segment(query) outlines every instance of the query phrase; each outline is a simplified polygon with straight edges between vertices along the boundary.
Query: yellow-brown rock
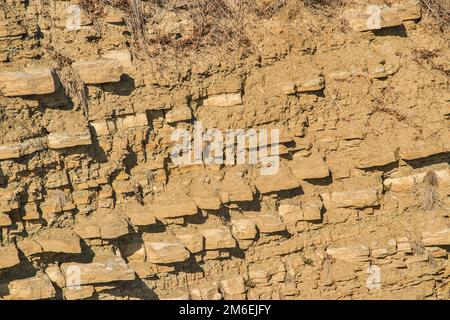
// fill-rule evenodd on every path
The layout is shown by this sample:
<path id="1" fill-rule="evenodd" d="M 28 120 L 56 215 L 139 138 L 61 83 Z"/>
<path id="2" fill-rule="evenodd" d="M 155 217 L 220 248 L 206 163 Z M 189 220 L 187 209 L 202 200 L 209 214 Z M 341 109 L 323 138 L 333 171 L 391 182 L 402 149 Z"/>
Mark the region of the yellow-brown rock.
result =
<path id="1" fill-rule="evenodd" d="M 0 74 L 0 92 L 6 96 L 20 96 L 37 95 L 50 94 L 55 92 L 56 88 L 54 77 L 50 69 L 29 69 L 24 71 L 6 72 Z"/>

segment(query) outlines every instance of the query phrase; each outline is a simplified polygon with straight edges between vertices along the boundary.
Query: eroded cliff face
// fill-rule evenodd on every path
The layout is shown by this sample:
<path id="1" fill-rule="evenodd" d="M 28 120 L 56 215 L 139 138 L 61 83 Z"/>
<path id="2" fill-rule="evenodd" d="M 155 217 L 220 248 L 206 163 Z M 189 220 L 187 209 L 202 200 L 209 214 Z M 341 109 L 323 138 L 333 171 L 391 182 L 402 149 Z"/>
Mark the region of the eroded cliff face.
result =
<path id="1" fill-rule="evenodd" d="M 141 8 L 145 23 L 139 30 L 139 16 L 123 8 L 101 7 L 101 13 L 81 11 L 80 28 L 71 28 L 78 2 L 53 0 L 2 0 L 0 11 L 0 233 L 0 299 L 295 299 L 310 298 L 347 299 L 380 298 L 449 299 L 450 199 L 450 113 L 448 28 L 440 26 L 416 1 L 374 1 L 382 20 L 367 23 L 373 16 L 365 1 L 327 2 L 319 7 L 299 1 L 261 1 L 257 11 L 247 12 L 234 24 L 220 25 L 212 38 L 212 25 L 204 25 L 199 36 L 199 20 L 193 19 L 192 10 L 205 10 L 185 1 L 130 1 Z M 176 128 L 193 131 L 196 121 L 205 129 L 279 130 L 279 170 L 273 175 L 261 175 L 262 164 L 223 165 L 206 163 L 176 164 L 169 157 L 177 142 L 171 139 Z M 228 26 L 224 44 L 216 37 Z M 83 9 L 90 10 L 89 1 L 81 1 Z"/>

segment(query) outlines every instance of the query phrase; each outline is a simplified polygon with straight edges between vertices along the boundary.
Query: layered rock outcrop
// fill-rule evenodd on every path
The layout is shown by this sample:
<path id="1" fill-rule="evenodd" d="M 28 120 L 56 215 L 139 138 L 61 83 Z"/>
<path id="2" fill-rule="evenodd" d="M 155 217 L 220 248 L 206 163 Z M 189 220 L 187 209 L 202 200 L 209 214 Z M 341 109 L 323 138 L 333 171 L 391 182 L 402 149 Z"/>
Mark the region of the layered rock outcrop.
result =
<path id="1" fill-rule="evenodd" d="M 259 17 L 249 35 L 254 50 L 237 47 L 195 47 L 187 5 L 157 8 L 166 20 L 153 22 L 153 1 L 140 1 L 145 18 L 146 41 L 137 42 L 124 20 L 124 13 L 110 7 L 100 18 L 82 11 L 79 29 L 67 28 L 66 10 L 75 1 L 47 0 L 41 6 L 29 1 L 7 1 L 0 13 L 0 299 L 302 299 L 306 298 L 339 299 L 387 298 L 449 299 L 450 195 L 449 51 L 446 36 L 429 16 L 422 13 L 419 1 L 395 1 L 369 8 L 364 1 L 352 1 L 325 14 L 293 0 L 271 17 Z M 180 141 L 173 134 L 178 131 L 187 136 L 191 158 L 187 163 L 176 163 L 172 157 Z M 239 145 L 239 140 L 227 144 L 226 138 L 232 128 L 245 134 L 242 151 L 221 163 L 217 159 Z M 262 174 L 271 167 L 264 161 L 251 162 L 260 153 L 279 164 L 272 174 Z M 191 55 L 174 55 L 180 36 L 184 45 L 192 45 Z M 198 123 L 212 135 L 203 137 L 198 151 Z M 277 129 L 278 141 L 271 140 L 271 130 Z M 151 54 L 135 49 L 140 42 Z M 210 141 L 223 141 L 215 150 Z M 259 146 L 250 145 L 255 136 Z M 160 40 L 161 30 L 169 33 Z"/>

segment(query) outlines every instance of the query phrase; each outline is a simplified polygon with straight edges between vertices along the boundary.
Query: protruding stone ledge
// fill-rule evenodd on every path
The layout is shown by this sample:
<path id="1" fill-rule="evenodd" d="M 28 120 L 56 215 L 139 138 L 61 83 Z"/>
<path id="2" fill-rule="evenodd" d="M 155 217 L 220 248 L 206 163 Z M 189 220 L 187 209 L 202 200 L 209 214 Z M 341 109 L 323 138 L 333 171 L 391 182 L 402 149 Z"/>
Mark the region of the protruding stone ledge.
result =
<path id="1" fill-rule="evenodd" d="M 212 229 L 205 229 L 200 231 L 205 239 L 205 250 L 214 250 L 232 248 L 236 248 L 236 241 L 233 237 L 229 229 L 224 227 L 220 227 Z"/>
<path id="2" fill-rule="evenodd" d="M 33 277 L 19 280 L 15 280 L 9 283 L 8 287 L 9 291 L 9 295 L 4 298 L 7 300 L 38 300 L 54 298 L 56 294 L 56 292 L 48 276 L 44 274 Z"/>
<path id="3" fill-rule="evenodd" d="M 17 71 L 0 73 L 0 91 L 3 95 L 8 97 L 17 96 L 24 96 L 35 95 L 50 94 L 56 92 L 56 86 L 51 69 L 47 68 L 38 68 L 34 69 L 27 69 L 23 71 Z"/>
<path id="4" fill-rule="evenodd" d="M 426 246 L 446 246 L 450 245 L 450 228 L 446 228 L 435 232 L 423 232 L 422 243 Z"/>
<path id="5" fill-rule="evenodd" d="M 93 286 L 91 285 L 87 285 L 89 286 L 82 286 L 74 288 L 70 287 L 64 288 L 63 291 L 65 300 L 80 300 L 89 298 L 93 296 L 95 291 Z"/>
<path id="6" fill-rule="evenodd" d="M 151 225 L 156 224 L 156 220 L 154 215 L 151 211 L 151 208 L 148 206 L 144 206 L 136 202 L 132 201 L 128 201 L 121 205 L 118 209 L 124 213 L 129 219 L 132 224 L 136 226 L 147 226 Z"/>
<path id="7" fill-rule="evenodd" d="M 210 107 L 229 107 L 242 104 L 242 96 L 240 92 L 236 93 L 226 93 L 214 95 L 209 96 L 202 101 L 203 105 L 203 106 Z"/>
<path id="8" fill-rule="evenodd" d="M 89 130 L 86 130 L 82 132 L 68 133 L 50 133 L 48 136 L 48 147 L 51 149 L 62 149 L 70 147 L 86 145 L 91 145 L 92 143 L 91 136 Z"/>
<path id="9" fill-rule="evenodd" d="M 101 120 L 90 122 L 90 126 L 94 129 L 96 136 L 100 137 L 112 135 L 118 131 L 136 128 L 145 127 L 149 125 L 148 119 L 146 113 L 137 113 L 139 114 L 129 115 L 124 117 L 120 117 L 115 119 Z"/>
<path id="10" fill-rule="evenodd" d="M 378 177 L 363 176 L 358 177 L 354 177 L 343 180 L 335 181 L 331 187 L 331 192 L 322 193 L 320 196 L 326 209 L 339 208 L 361 208 L 377 206 L 379 203 L 382 186 L 381 181 Z"/>
<path id="11" fill-rule="evenodd" d="M 369 189 L 350 191 L 340 191 L 322 194 L 321 195 L 324 204 L 327 209 L 332 208 L 361 208 L 378 205 L 379 201 L 378 188 L 367 188 Z"/>
<path id="12" fill-rule="evenodd" d="M 384 186 L 390 190 L 396 192 L 406 192 L 411 190 L 414 185 L 422 182 L 427 172 L 422 172 L 418 173 L 413 173 L 407 176 L 393 177 L 388 178 L 383 181 Z M 430 171 L 432 171 L 437 175 L 438 181 L 438 187 L 445 187 L 450 186 L 450 169 L 444 169 L 434 170 L 430 167 Z"/>
<path id="13" fill-rule="evenodd" d="M 190 253 L 186 249 L 181 243 L 171 242 L 149 242 L 144 239 L 144 243 L 147 255 L 147 261 L 158 264 L 169 264 L 173 263 L 186 261 L 190 257 Z"/>
<path id="14" fill-rule="evenodd" d="M 116 130 L 116 126 L 114 121 L 112 120 L 98 120 L 100 121 L 95 121 L 90 123 L 90 125 L 94 130 L 97 137 L 107 136 L 114 133 Z"/>
<path id="15" fill-rule="evenodd" d="M 142 127 L 148 126 L 148 122 L 147 115 L 144 113 L 138 113 L 140 114 L 130 115 L 122 118 L 118 118 L 116 121 L 116 126 L 117 130 L 124 130 L 133 128 Z"/>
<path id="16" fill-rule="evenodd" d="M 303 219 L 307 221 L 315 221 L 323 219 L 321 213 L 323 205 L 322 201 L 319 200 L 321 199 L 314 198 L 312 199 L 308 199 L 304 204 L 302 210 L 303 208 Z"/>
<path id="17" fill-rule="evenodd" d="M 206 210 L 219 210 L 222 203 L 219 197 L 213 194 L 196 194 L 193 199 L 198 208 Z"/>
<path id="18" fill-rule="evenodd" d="M 20 262 L 17 248 L 15 246 L 9 245 L 11 246 L 4 247 L 0 247 L 0 270 L 18 265 Z"/>
<path id="19" fill-rule="evenodd" d="M 204 239 L 202 235 L 198 233 L 178 233 L 177 232 L 176 237 L 191 253 L 196 253 L 200 252 L 204 250 Z"/>
<path id="20" fill-rule="evenodd" d="M 333 248 L 328 248 L 325 252 L 334 258 L 346 261 L 353 262 L 359 262 L 368 261 L 370 252 L 368 247 L 361 245 L 354 246 L 350 246 Z"/>
<path id="21" fill-rule="evenodd" d="M 292 172 L 297 178 L 302 180 L 307 179 L 319 179 L 329 177 L 330 173 L 328 166 L 323 159 L 319 156 L 309 156 L 311 157 L 298 158 L 292 161 L 290 165 Z"/>
<path id="22" fill-rule="evenodd" d="M 201 285 L 200 287 L 191 289 L 189 293 L 191 299 L 194 300 L 221 300 L 222 296 L 220 292 L 219 291 L 219 286 L 217 281 L 213 281 L 215 282 L 211 282 Z"/>
<path id="23" fill-rule="evenodd" d="M 321 75 L 315 75 L 309 79 L 302 82 L 296 85 L 297 89 L 297 92 L 303 93 L 306 92 L 311 92 L 320 91 L 324 89 L 325 87 L 325 80 L 323 76 Z"/>
<path id="24" fill-rule="evenodd" d="M 19 197 L 18 192 L 3 188 L 0 188 L 0 211 L 3 212 L 9 212 L 12 210 L 19 209 Z"/>
<path id="25" fill-rule="evenodd" d="M 384 186 L 390 190 L 396 192 L 408 191 L 412 188 L 415 183 L 414 177 L 412 176 L 406 176 L 404 177 L 388 178 L 383 181 Z"/>
<path id="26" fill-rule="evenodd" d="M 368 5 L 363 8 L 346 10 L 343 15 L 348 21 L 351 27 L 356 31 L 361 31 L 378 30 L 384 28 L 398 26 L 402 25 L 404 20 L 413 20 L 421 18 L 421 11 L 420 2 L 416 0 L 412 0 L 396 4 L 391 7 L 383 5 L 384 6 L 372 5 L 373 6 Z"/>
<path id="27" fill-rule="evenodd" d="M 279 216 L 271 214 L 255 214 L 253 217 L 256 223 L 258 229 L 261 234 L 270 234 L 275 233 L 282 232 L 286 230 L 286 227 L 282 220 L 281 220 Z"/>
<path id="28" fill-rule="evenodd" d="M 14 159 L 22 157 L 47 148 L 47 137 L 36 137 L 38 138 L 33 138 L 25 141 L 13 144 L 0 145 L 0 160 L 10 159 Z"/>
<path id="29" fill-rule="evenodd" d="M 234 277 L 226 279 L 220 281 L 220 288 L 223 293 L 225 299 L 244 299 L 245 297 L 245 292 L 247 291 L 243 276 L 239 275 Z"/>
<path id="30" fill-rule="evenodd" d="M 450 151 L 447 146 L 438 141 L 428 140 L 430 141 L 414 141 L 416 142 L 408 141 L 402 142 L 400 146 L 400 150 L 399 154 L 401 159 L 406 160 L 412 160 L 424 158 L 434 155 Z"/>
<path id="31" fill-rule="evenodd" d="M 166 119 L 167 123 L 174 123 L 184 121 L 188 121 L 192 119 L 192 112 L 191 110 L 188 106 L 184 105 L 183 106 L 179 106 L 175 107 L 169 111 L 168 111 L 166 115 Z"/>
<path id="32" fill-rule="evenodd" d="M 100 239 L 109 240 L 116 239 L 129 233 L 129 227 L 128 223 L 124 218 L 117 216 L 113 214 L 107 214 L 105 215 L 100 215 L 93 218 L 80 224 L 76 224 L 74 228 L 74 232 L 83 239 Z"/>
<path id="33" fill-rule="evenodd" d="M 29 139 L 22 142 L 0 145 L 0 160 L 15 159 L 31 154 L 35 152 L 44 150 L 48 148 L 53 149 L 62 149 L 77 146 L 88 145 L 92 145 L 91 135 L 88 129 L 84 131 L 76 133 L 51 133 L 46 137 L 38 137 Z"/>
<path id="34" fill-rule="evenodd" d="M 243 178 L 236 175 L 226 175 L 219 188 L 219 193 L 221 202 L 223 203 L 252 201 L 254 198 L 253 190 L 246 182 Z"/>
<path id="35" fill-rule="evenodd" d="M 413 20 L 420 19 L 421 17 L 421 5 L 419 0 L 408 0 L 410 1 L 406 1 L 398 3 L 393 3 L 393 7 L 397 9 L 400 16 L 402 20 L 406 21 L 407 20 Z"/>
<path id="36" fill-rule="evenodd" d="M 72 233 L 61 230 L 56 234 L 51 234 L 48 236 L 42 236 L 35 240 L 41 247 L 44 252 L 65 253 L 70 254 L 77 254 L 81 253 L 80 238 Z"/>
<path id="37" fill-rule="evenodd" d="M 126 72 L 127 73 L 131 72 L 133 67 L 132 56 L 130 51 L 126 50 L 122 50 L 120 51 L 113 51 L 107 52 L 103 54 L 102 58 L 110 60 L 115 60 L 120 62 Z"/>
<path id="38" fill-rule="evenodd" d="M 390 150 L 389 148 L 383 148 L 383 146 L 363 146 L 354 151 L 356 164 L 354 165 L 358 168 L 365 169 L 373 167 L 382 166 L 395 162 L 397 158 L 394 150 Z"/>
<path id="39" fill-rule="evenodd" d="M 300 187 L 299 183 L 294 177 L 290 170 L 285 167 L 281 167 L 275 175 L 262 175 L 254 180 L 254 184 L 261 194 L 265 194 L 287 190 L 295 189 Z"/>
<path id="40" fill-rule="evenodd" d="M 10 97 L 20 96 L 41 95 L 55 93 L 58 86 L 55 80 L 55 76 L 50 68 L 32 68 L 21 71 L 0 72 L 0 93 L 5 96 Z M 121 81 L 121 76 L 125 73 L 124 69 L 131 69 L 131 60 L 129 52 L 110 52 L 104 58 L 91 61 L 78 61 L 73 63 L 72 66 L 80 76 L 84 83 L 89 84 L 97 84 L 117 82 Z"/>
<path id="41" fill-rule="evenodd" d="M 356 31 L 363 31 L 378 30 L 383 28 L 390 27 L 399 26 L 403 24 L 403 21 L 400 16 L 397 9 L 385 6 L 371 5 L 373 6 L 367 6 L 362 9 L 352 9 L 344 11 L 344 16 L 347 20 L 350 26 Z"/>
<path id="42" fill-rule="evenodd" d="M 159 197 L 155 198 L 154 202 L 150 206 L 150 207 L 156 218 L 170 219 L 177 218 L 185 216 L 190 216 L 194 215 L 198 213 L 198 208 L 194 201 L 193 202 L 190 198 L 183 194 L 171 194 L 167 192 Z"/>
<path id="43" fill-rule="evenodd" d="M 17 245 L 20 250 L 27 257 L 37 254 L 42 253 L 42 249 L 40 245 L 35 241 L 32 239 L 27 239 L 27 238 L 17 242 Z"/>
<path id="44" fill-rule="evenodd" d="M 121 80 L 121 76 L 124 74 L 123 67 L 122 63 L 117 60 L 107 59 L 98 59 L 100 60 L 88 61 L 78 61 L 73 63 L 72 67 L 77 71 L 84 83 L 89 84 L 100 84 L 105 83 L 118 82 Z"/>
<path id="45" fill-rule="evenodd" d="M 316 198 L 306 199 L 306 200 L 302 205 L 298 204 L 281 204 L 279 208 L 279 214 L 287 226 L 289 232 L 289 227 L 294 226 L 297 222 L 302 221 L 317 221 L 322 219 L 322 215 L 321 213 L 323 205 L 321 200 Z"/>
<path id="46" fill-rule="evenodd" d="M 233 236 L 237 239 L 242 240 L 252 240 L 256 238 L 257 234 L 256 224 L 255 220 L 251 218 L 244 217 L 234 218 L 234 216 L 231 220 L 231 224 L 232 226 L 231 228 Z"/>
<path id="47" fill-rule="evenodd" d="M 287 225 L 288 231 L 293 224 L 294 227 L 296 223 L 300 221 L 304 220 L 303 213 L 303 209 L 301 205 L 302 204 L 280 204 L 278 212 L 283 222 Z"/>
<path id="48" fill-rule="evenodd" d="M 96 284 L 107 283 L 118 281 L 130 281 L 135 279 L 135 273 L 126 263 L 121 257 L 104 257 L 92 263 L 85 264 L 79 263 L 65 263 L 60 267 L 65 278 L 66 286 L 71 286 L 70 278 L 72 274 L 70 271 L 75 270 L 79 271 L 79 281 L 78 285 Z"/>

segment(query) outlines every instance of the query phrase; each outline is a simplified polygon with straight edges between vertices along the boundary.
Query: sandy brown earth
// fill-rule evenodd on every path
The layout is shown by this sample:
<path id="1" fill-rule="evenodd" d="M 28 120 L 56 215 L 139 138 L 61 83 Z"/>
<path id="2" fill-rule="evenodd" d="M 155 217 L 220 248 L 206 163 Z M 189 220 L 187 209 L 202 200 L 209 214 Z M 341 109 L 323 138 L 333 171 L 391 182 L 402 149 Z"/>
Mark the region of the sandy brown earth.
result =
<path id="1" fill-rule="evenodd" d="M 0 299 L 449 299 L 450 197 L 450 60 L 448 24 L 417 0 L 387 1 L 252 1 L 237 8 L 236 1 L 174 1 L 93 1 L 35 0 L 0 0 Z M 171 137 L 176 128 L 193 133 L 197 122 L 207 129 L 279 130 L 279 170 L 273 175 L 262 175 L 263 163 L 238 165 L 201 163 L 177 164 L 170 156 L 177 144 Z M 80 26 L 73 31 L 67 23 L 71 5 L 81 5 Z M 381 20 L 369 23 L 374 17 L 368 6 L 376 6 Z M 262 146 L 270 152 L 271 140 Z"/>

